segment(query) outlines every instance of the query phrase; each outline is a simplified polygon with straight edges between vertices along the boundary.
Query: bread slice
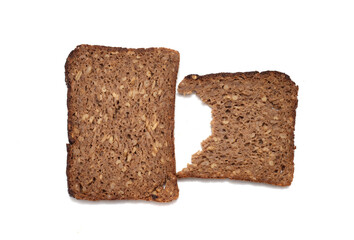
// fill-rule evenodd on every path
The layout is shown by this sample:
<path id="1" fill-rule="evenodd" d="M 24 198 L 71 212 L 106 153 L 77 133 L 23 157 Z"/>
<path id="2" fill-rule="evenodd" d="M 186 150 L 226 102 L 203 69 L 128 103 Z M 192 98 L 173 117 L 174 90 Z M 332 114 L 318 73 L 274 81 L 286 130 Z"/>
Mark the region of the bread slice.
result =
<path id="1" fill-rule="evenodd" d="M 176 80 L 179 64 L 179 52 L 164 48 L 132 49 L 98 46 L 80 45 L 68 55 L 65 67 L 66 81 L 68 89 L 68 132 L 70 144 L 67 145 L 67 174 L 69 194 L 78 199 L 94 200 L 133 199 L 149 200 L 165 202 L 178 198 L 178 191 L 175 165 L 174 142 L 174 113 Z"/>
<path id="2" fill-rule="evenodd" d="M 297 96 L 298 88 L 286 74 L 273 71 L 266 72 L 228 73 L 211 74 L 202 76 L 194 75 L 187 76 L 178 86 L 178 92 L 185 95 L 194 92 L 207 104 L 212 108 L 212 135 L 202 142 L 202 150 L 192 155 L 192 164 L 177 173 L 177 177 L 184 178 L 190 177 L 199 178 L 225 178 L 265 183 L 283 186 L 287 186 L 291 184 L 293 178 L 294 166 L 293 160 L 294 156 L 294 137 L 295 117 L 297 105 Z"/>

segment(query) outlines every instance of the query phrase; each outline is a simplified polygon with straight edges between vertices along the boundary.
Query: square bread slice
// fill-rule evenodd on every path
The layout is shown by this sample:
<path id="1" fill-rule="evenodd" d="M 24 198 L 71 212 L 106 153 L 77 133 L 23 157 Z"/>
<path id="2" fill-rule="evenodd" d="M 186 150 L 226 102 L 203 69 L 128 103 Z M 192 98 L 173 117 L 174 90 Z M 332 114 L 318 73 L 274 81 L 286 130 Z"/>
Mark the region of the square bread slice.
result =
<path id="1" fill-rule="evenodd" d="M 225 178 L 265 183 L 283 186 L 288 186 L 292 182 L 294 170 L 294 137 L 295 117 L 297 105 L 297 97 L 298 87 L 286 74 L 273 71 L 266 72 L 230 73 L 223 73 L 200 76 L 196 75 L 189 75 L 178 85 L 178 92 L 185 95 L 194 92 L 200 97 L 202 101 L 212 108 L 212 135 L 202 142 L 202 151 L 199 151 L 192 156 L 192 163 L 176 174 L 180 178 Z"/>
<path id="2" fill-rule="evenodd" d="M 67 100 L 68 112 L 68 127 L 69 143 L 67 147 L 67 168 L 68 190 L 71 196 L 78 199 L 95 200 L 132 199 L 165 202 L 175 200 L 178 196 L 178 191 L 175 165 L 174 142 L 174 116 L 176 80 L 179 64 L 179 52 L 164 48 L 132 49 L 98 46 L 81 45 L 70 53 L 65 64 L 65 73 L 68 90 Z"/>

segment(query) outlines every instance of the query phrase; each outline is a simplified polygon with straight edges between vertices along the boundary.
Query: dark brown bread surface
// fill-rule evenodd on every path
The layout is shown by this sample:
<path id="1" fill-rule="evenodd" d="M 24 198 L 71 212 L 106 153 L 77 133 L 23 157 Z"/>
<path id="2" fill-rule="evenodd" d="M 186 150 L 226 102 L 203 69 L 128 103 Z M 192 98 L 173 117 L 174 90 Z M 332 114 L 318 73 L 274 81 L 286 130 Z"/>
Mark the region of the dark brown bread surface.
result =
<path id="1" fill-rule="evenodd" d="M 298 88 L 287 75 L 279 72 L 269 71 L 267 72 L 228 73 L 212 74 L 203 76 L 193 75 L 188 76 L 178 85 L 178 92 L 185 95 L 194 92 L 207 104 L 212 108 L 212 135 L 202 142 L 202 151 L 199 151 L 192 156 L 192 163 L 176 175 L 181 178 L 193 177 L 198 178 L 225 178 L 265 183 L 283 186 L 288 186 L 292 183 L 294 168 L 294 137 L 295 117 L 297 105 L 297 96 Z"/>
<path id="2" fill-rule="evenodd" d="M 179 52 L 163 48 L 135 49 L 118 48 L 99 46 L 80 45 L 69 54 L 65 66 L 65 72 L 68 91 L 68 132 L 70 144 L 67 145 L 67 173 L 69 194 L 77 199 L 94 200 L 133 199 L 150 200 L 163 202 L 172 201 L 178 197 L 178 191 L 175 165 L 174 142 L 174 114 L 176 81 L 179 64 Z"/>

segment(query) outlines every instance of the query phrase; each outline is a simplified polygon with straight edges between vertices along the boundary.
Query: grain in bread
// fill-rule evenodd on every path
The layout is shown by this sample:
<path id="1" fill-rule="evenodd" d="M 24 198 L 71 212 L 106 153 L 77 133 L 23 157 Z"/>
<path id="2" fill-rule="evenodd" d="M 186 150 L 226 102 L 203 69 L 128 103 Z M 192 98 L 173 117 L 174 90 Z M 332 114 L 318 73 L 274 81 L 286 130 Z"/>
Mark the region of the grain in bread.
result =
<path id="1" fill-rule="evenodd" d="M 288 186 L 292 182 L 294 170 L 294 134 L 298 87 L 286 74 L 273 71 L 266 72 L 228 73 L 211 74 L 202 76 L 194 75 L 187 76 L 178 86 L 178 92 L 185 95 L 195 92 L 201 100 L 212 108 L 212 135 L 202 142 L 202 150 L 192 155 L 192 163 L 176 174 L 180 178 L 225 178 L 265 183 L 283 186 Z"/>
<path id="2" fill-rule="evenodd" d="M 80 45 L 70 53 L 65 65 L 65 72 L 68 91 L 68 127 L 69 143 L 67 147 L 67 173 L 69 194 L 77 199 L 96 200 L 133 199 L 150 200 L 164 202 L 173 200 L 178 197 L 178 190 L 175 169 L 174 138 L 174 116 L 175 90 L 179 61 L 179 52 L 164 48 L 133 49 L 84 45 Z"/>

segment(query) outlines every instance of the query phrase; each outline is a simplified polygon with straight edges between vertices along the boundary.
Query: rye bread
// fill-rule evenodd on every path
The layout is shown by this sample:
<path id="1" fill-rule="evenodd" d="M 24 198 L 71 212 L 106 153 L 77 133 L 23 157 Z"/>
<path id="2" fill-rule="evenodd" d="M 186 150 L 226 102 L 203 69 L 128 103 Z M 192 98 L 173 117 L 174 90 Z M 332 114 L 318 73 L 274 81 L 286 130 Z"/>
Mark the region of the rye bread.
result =
<path id="1" fill-rule="evenodd" d="M 273 71 L 266 72 L 228 73 L 211 74 L 202 76 L 194 75 L 187 76 L 178 86 L 178 92 L 185 95 L 194 92 L 200 97 L 202 101 L 212 108 L 212 135 L 201 143 L 203 151 L 199 151 L 192 156 L 192 163 L 176 174 L 180 178 L 225 178 L 265 183 L 283 186 L 288 186 L 292 182 L 294 170 L 294 134 L 298 87 L 286 74 Z"/>
<path id="2" fill-rule="evenodd" d="M 73 198 L 89 200 L 138 199 L 165 202 L 178 198 L 178 191 L 175 165 L 174 142 L 174 114 L 176 81 L 179 64 L 179 52 L 164 48 L 132 49 L 100 46 L 80 45 L 69 54 L 65 66 L 65 76 L 68 89 L 67 101 L 68 111 L 68 126 L 69 144 L 67 144 L 67 169 L 68 191 Z"/>

